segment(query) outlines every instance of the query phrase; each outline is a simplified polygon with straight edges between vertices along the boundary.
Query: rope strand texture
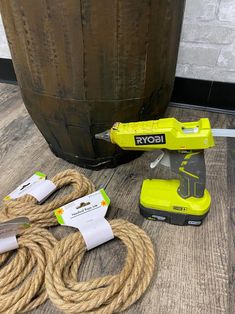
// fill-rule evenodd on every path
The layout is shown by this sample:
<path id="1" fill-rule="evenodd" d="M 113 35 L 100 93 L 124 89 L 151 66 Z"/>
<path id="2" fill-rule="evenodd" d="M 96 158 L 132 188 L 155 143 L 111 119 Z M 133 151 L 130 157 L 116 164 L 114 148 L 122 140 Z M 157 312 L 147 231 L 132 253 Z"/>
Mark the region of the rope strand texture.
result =
<path id="1" fill-rule="evenodd" d="M 122 311 L 126 309 L 141 297 L 148 286 L 152 277 L 155 261 L 153 246 L 150 239 L 142 229 L 124 220 L 112 220 L 110 222 L 114 235 L 122 241 L 127 248 L 127 254 L 124 266 L 120 273 L 112 276 L 106 276 L 94 279 L 84 282 L 77 282 L 78 270 L 86 250 L 85 242 L 79 232 L 74 233 L 61 240 L 56 247 L 51 251 L 46 269 L 45 280 L 46 288 L 50 299 L 58 308 L 66 313 L 101 313 L 108 314 Z"/>
<path id="2" fill-rule="evenodd" d="M 57 197 L 53 200 L 51 202 L 40 205 L 37 202 L 36 198 L 30 195 L 26 195 L 19 198 L 15 200 L 10 200 L 4 201 L 0 215 L 0 221 L 3 221 L 15 218 L 20 216 L 24 216 L 29 218 L 31 224 L 37 225 L 41 227 L 47 227 L 59 224 L 58 223 L 53 213 L 53 210 L 87 194 L 89 194 L 95 191 L 95 188 L 92 182 L 83 175 L 75 170 L 69 169 L 59 173 L 50 180 L 57 186 L 57 190 L 69 185 L 71 185 L 74 190 L 70 193 L 61 197 Z"/>
<path id="3" fill-rule="evenodd" d="M 46 301 L 47 295 L 44 283 L 45 283 L 45 270 L 48 257 L 48 253 L 58 241 L 45 229 L 36 227 L 32 227 L 24 231 L 18 239 L 19 247 L 16 252 L 9 252 L 0 254 L 0 313 L 9 314 L 30 311 Z"/>

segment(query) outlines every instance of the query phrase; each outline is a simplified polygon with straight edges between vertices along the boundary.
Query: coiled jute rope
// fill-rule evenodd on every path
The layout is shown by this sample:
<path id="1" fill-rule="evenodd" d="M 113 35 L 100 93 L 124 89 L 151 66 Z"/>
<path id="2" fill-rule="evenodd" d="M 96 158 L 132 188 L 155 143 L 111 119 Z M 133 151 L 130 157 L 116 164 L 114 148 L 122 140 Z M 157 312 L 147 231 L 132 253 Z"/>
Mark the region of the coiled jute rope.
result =
<path id="1" fill-rule="evenodd" d="M 50 180 L 57 186 L 57 190 L 69 185 L 71 185 L 73 189 L 71 193 L 60 197 L 56 197 L 53 201 L 39 205 L 37 201 L 34 197 L 30 195 L 26 195 L 19 198 L 15 200 L 8 200 L 4 201 L 3 205 L 0 212 L 0 222 L 22 216 L 28 217 L 31 223 L 31 224 L 40 226 L 41 227 L 47 227 L 59 224 L 58 223 L 53 213 L 53 210 L 87 194 L 89 194 L 95 191 L 95 188 L 92 182 L 82 174 L 75 170 L 69 169 L 59 173 Z"/>
<path id="2" fill-rule="evenodd" d="M 18 239 L 18 243 L 19 247 L 16 251 L 0 254 L 0 313 L 10 314 L 29 311 L 44 303 L 47 298 L 47 293 L 45 289 L 45 269 L 48 259 L 48 254 L 57 242 L 50 232 L 45 229 L 37 227 L 30 227 L 21 234 Z"/>
<path id="3" fill-rule="evenodd" d="M 145 291 L 149 284 L 153 274 L 154 264 L 155 257 L 153 247 L 150 239 L 142 229 L 124 220 L 111 220 L 110 223 L 115 237 L 119 238 L 123 242 L 127 249 L 127 254 L 124 266 L 120 273 L 89 280 L 85 282 L 78 282 L 77 278 L 78 274 L 78 270 L 86 250 L 85 243 L 80 232 L 73 233 L 61 240 L 55 248 L 50 253 L 46 269 L 45 280 L 46 288 L 50 299 L 58 308 L 66 313 L 102 313 L 106 314 L 118 312 L 125 310 L 139 298 Z"/>

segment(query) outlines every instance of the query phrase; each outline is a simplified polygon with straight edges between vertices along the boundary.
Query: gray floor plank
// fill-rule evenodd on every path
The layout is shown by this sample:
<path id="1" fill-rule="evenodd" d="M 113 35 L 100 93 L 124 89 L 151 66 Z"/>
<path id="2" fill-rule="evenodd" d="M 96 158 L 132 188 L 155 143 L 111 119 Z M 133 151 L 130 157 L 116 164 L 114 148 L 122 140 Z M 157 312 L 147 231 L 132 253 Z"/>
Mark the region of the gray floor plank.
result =
<path id="1" fill-rule="evenodd" d="M 105 186 L 111 201 L 108 218 L 125 218 L 144 228 L 153 241 L 156 253 L 156 267 L 153 280 L 146 294 L 126 312 L 131 313 L 177 313 L 181 314 L 196 313 L 232 313 L 235 299 L 234 278 L 235 259 L 234 250 L 235 236 L 234 223 L 235 219 L 234 214 L 235 207 L 234 202 L 234 140 L 216 139 L 216 146 L 205 153 L 207 168 L 207 186 L 212 196 L 212 203 L 210 212 L 203 225 L 199 228 L 174 226 L 158 222 L 144 220 L 139 214 L 138 202 L 142 179 L 149 177 L 168 178 L 176 177 L 169 170 L 161 167 L 150 172 L 149 163 L 155 159 L 157 152 L 148 152 L 132 162 L 113 169 L 94 171 L 80 168 L 54 156 L 51 152 L 46 142 L 30 118 L 24 106 L 17 86 L 0 84 L 0 195 L 1 199 L 25 179 L 37 170 L 47 173 L 50 178 L 58 172 L 68 168 L 75 168 L 82 172 L 92 179 L 98 188 Z M 93 277 L 117 272 L 123 264 L 125 256 L 125 248 L 121 246 L 119 241 L 113 241 L 88 253 L 80 270 L 80 275 L 83 280 Z M 192 121 L 204 117 L 209 117 L 213 127 L 235 127 L 233 117 L 223 114 L 169 107 L 165 116 L 173 116 L 183 121 Z M 61 313 L 48 301 L 42 305 L 32 313 Z M 59 226 L 54 232 L 60 236 L 65 235 L 66 231 Z"/>

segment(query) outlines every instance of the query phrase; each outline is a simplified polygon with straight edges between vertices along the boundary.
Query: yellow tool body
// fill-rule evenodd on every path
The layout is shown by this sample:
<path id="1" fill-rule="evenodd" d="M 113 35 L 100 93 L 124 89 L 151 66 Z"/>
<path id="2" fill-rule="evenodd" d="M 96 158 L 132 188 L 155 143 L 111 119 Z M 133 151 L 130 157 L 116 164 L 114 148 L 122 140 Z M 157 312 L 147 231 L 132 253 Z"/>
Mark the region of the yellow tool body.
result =
<path id="1" fill-rule="evenodd" d="M 146 150 L 146 151 L 158 149 L 179 150 L 198 150 L 208 148 L 214 146 L 214 140 L 212 134 L 209 119 L 203 118 L 196 122 L 190 122 L 182 123 L 174 118 L 166 118 L 157 120 L 139 122 L 125 123 L 115 123 L 110 132 L 110 139 L 112 143 L 116 144 L 125 150 Z M 146 134 L 149 137 L 145 137 Z"/>
<path id="2" fill-rule="evenodd" d="M 107 131 L 97 135 L 97 138 L 108 140 L 126 150 L 162 150 L 166 153 L 161 155 L 151 164 L 154 168 L 158 163 L 169 166 L 172 171 L 179 174 L 180 180 L 171 180 L 147 179 L 143 181 L 140 197 L 140 213 L 148 219 L 164 221 L 174 224 L 183 225 L 200 225 L 210 209 L 211 198 L 209 193 L 205 187 L 206 173 L 204 155 L 204 149 L 215 146 L 209 119 L 203 118 L 197 121 L 181 123 L 174 118 L 167 118 L 158 120 L 126 123 L 115 123 L 111 129 Z"/>

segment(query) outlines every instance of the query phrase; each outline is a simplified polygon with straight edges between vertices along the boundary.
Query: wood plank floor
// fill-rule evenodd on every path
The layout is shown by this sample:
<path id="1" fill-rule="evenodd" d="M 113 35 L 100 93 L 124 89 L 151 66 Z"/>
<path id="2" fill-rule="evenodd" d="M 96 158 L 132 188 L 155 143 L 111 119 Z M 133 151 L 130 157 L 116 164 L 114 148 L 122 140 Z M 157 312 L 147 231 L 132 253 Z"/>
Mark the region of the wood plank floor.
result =
<path id="1" fill-rule="evenodd" d="M 216 146 L 205 152 L 207 171 L 207 186 L 212 196 L 212 203 L 210 213 L 201 227 L 183 227 L 145 220 L 139 215 L 138 200 L 142 179 L 149 177 L 167 178 L 174 177 L 169 170 L 158 167 L 154 172 L 150 171 L 149 165 L 156 153 L 150 151 L 134 161 L 116 168 L 94 171 L 79 168 L 54 156 L 25 109 L 17 86 L 0 84 L 0 200 L 35 171 L 45 172 L 50 178 L 60 171 L 69 168 L 75 168 L 88 176 L 98 188 L 105 186 L 108 194 L 111 199 L 111 206 L 109 210 L 109 218 L 117 217 L 127 219 L 139 225 L 146 231 L 153 241 L 156 253 L 156 265 L 154 277 L 150 286 L 145 294 L 138 302 L 128 309 L 126 313 L 194 314 L 201 313 L 234 313 L 235 303 L 235 166 L 235 139 L 216 138 Z M 125 248 L 116 240 L 87 253 L 80 271 L 81 278 L 85 280 L 92 277 L 115 273 L 121 269 L 125 256 Z M 223 114 L 169 107 L 165 116 L 173 116 L 182 121 L 192 121 L 202 117 L 209 117 L 213 127 L 224 128 L 235 128 L 235 117 Z M 42 305 L 32 313 L 61 313 L 48 301 Z M 65 235 L 61 227 L 57 227 L 56 234 Z"/>

